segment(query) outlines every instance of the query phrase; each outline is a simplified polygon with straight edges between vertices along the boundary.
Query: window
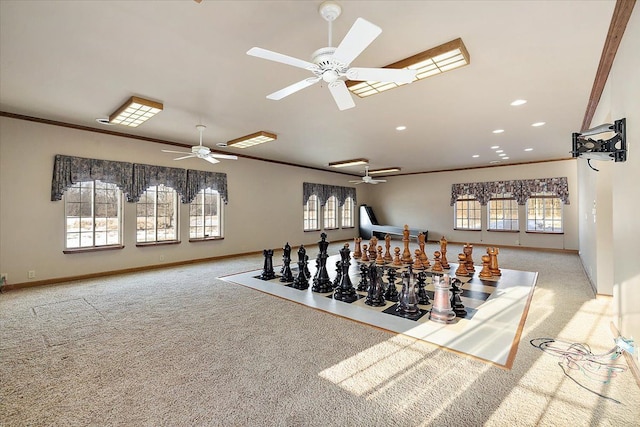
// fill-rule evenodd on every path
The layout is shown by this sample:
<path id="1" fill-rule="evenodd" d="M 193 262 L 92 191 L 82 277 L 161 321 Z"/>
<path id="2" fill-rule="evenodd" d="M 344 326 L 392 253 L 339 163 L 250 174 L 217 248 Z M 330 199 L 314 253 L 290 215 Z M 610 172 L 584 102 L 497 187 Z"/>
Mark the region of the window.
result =
<path id="1" fill-rule="evenodd" d="M 352 197 L 347 197 L 345 200 L 341 210 L 341 224 L 343 228 L 349 228 L 354 227 L 355 220 L 354 217 L 354 203 Z"/>
<path id="2" fill-rule="evenodd" d="M 318 197 L 315 195 L 311 195 L 308 200 L 304 207 L 303 224 L 304 231 L 312 231 L 319 230 L 319 226 L 318 222 L 319 212 Z"/>
<path id="3" fill-rule="evenodd" d="M 338 228 L 337 219 L 337 212 L 338 208 L 337 199 L 335 196 L 330 196 L 327 200 L 323 209 L 323 223 L 324 229 L 334 229 Z"/>
<path id="4" fill-rule="evenodd" d="M 205 239 L 222 237 L 222 205 L 220 196 L 218 192 L 208 188 L 200 191 L 190 205 L 190 228 L 189 235 L 190 239 Z"/>
<path id="5" fill-rule="evenodd" d="M 488 203 L 488 229 L 492 231 L 519 231 L 518 210 L 518 206 L 515 199 L 507 195 L 503 196 L 492 197 Z"/>
<path id="6" fill-rule="evenodd" d="M 122 216 L 121 211 L 122 193 L 115 184 L 104 183 L 96 180 L 75 183 L 64 193 L 65 207 L 65 223 L 66 249 L 92 248 L 118 245 L 122 245 Z"/>
<path id="7" fill-rule="evenodd" d="M 481 230 L 481 210 L 479 201 L 471 197 L 467 197 L 465 198 L 460 198 L 456 201 L 454 210 L 455 220 L 455 229 L 462 230 Z"/>
<path id="8" fill-rule="evenodd" d="M 137 243 L 146 243 L 170 241 L 177 241 L 178 234 L 177 223 L 177 194 L 175 190 L 170 187 L 162 185 L 150 186 L 140 198 L 136 205 L 137 217 Z"/>
<path id="9" fill-rule="evenodd" d="M 534 232 L 555 233 L 563 233 L 562 204 L 560 199 L 550 193 L 539 193 L 531 196 L 527 202 L 527 227 L 526 231 Z"/>

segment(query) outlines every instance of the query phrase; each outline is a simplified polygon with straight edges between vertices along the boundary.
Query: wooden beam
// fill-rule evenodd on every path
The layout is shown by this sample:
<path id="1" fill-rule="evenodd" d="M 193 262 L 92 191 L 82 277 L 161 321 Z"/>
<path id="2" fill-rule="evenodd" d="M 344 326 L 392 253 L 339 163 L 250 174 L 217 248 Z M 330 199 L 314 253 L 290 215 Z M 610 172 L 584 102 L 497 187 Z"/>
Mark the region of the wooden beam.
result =
<path id="1" fill-rule="evenodd" d="M 581 128 L 581 133 L 589 128 L 602 94 L 618 49 L 621 40 L 634 7 L 636 0 L 617 0 L 603 49 L 585 114 Z"/>

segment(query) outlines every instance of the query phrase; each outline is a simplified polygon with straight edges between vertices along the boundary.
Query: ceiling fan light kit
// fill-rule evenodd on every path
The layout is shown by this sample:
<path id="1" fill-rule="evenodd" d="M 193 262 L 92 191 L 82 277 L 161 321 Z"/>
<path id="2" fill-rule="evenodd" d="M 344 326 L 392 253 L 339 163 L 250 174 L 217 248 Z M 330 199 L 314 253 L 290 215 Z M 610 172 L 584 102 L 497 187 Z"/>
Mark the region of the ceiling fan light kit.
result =
<path id="1" fill-rule="evenodd" d="M 364 68 L 350 67 L 351 62 L 357 58 L 382 32 L 381 28 L 369 22 L 362 18 L 358 18 L 341 42 L 337 47 L 332 47 L 332 23 L 341 13 L 341 7 L 333 1 L 326 1 L 319 6 L 319 13 L 328 23 L 329 31 L 328 46 L 317 50 L 313 53 L 311 62 L 295 58 L 258 47 L 251 48 L 246 54 L 300 68 L 313 72 L 314 76 L 305 79 L 286 87 L 267 96 L 270 100 L 279 100 L 321 81 L 325 82 L 336 104 L 340 110 L 354 108 L 355 104 L 346 84 L 346 80 L 368 81 L 401 84 L 411 83 L 416 77 L 417 70 L 408 69 L 374 68 Z"/>
<path id="2" fill-rule="evenodd" d="M 109 117 L 109 124 L 118 124 L 132 127 L 136 127 L 143 123 L 158 113 L 163 110 L 163 104 L 161 103 L 138 97 L 132 96 Z"/>

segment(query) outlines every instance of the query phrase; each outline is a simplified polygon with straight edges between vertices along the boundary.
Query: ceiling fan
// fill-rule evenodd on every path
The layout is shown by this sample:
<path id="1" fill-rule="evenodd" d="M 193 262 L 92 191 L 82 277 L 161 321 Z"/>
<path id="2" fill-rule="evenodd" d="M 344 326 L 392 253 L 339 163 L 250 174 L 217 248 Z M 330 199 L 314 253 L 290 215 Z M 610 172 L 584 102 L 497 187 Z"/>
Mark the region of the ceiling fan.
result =
<path id="1" fill-rule="evenodd" d="M 363 183 L 370 184 L 375 184 L 387 182 L 386 180 L 380 179 L 375 179 L 369 175 L 369 167 L 365 165 L 365 175 L 359 180 L 351 180 L 348 182 L 353 183 L 356 185 Z"/>
<path id="2" fill-rule="evenodd" d="M 352 108 L 355 104 L 344 80 L 383 82 L 410 83 L 415 79 L 416 71 L 404 69 L 370 68 L 350 67 L 351 62 L 365 50 L 375 39 L 382 32 L 381 28 L 361 18 L 357 19 L 338 47 L 332 47 L 332 23 L 341 13 L 342 9 L 338 4 L 332 1 L 324 1 L 319 8 L 319 14 L 329 23 L 329 35 L 328 46 L 317 50 L 312 54 L 312 62 L 306 61 L 257 47 L 251 48 L 246 54 L 253 56 L 305 69 L 311 71 L 315 76 L 300 81 L 273 93 L 267 96 L 268 99 L 279 100 L 323 80 L 327 83 L 330 92 L 340 110 Z"/>
<path id="3" fill-rule="evenodd" d="M 203 132 L 207 127 L 203 125 L 197 125 L 196 127 L 200 134 L 200 140 L 199 145 L 193 146 L 192 145 L 191 152 L 176 151 L 170 150 L 161 150 L 167 153 L 183 154 L 184 156 L 173 159 L 176 160 L 180 160 L 195 157 L 205 160 L 213 164 L 219 163 L 219 159 L 227 159 L 236 160 L 238 156 L 232 155 L 220 154 L 211 152 L 210 148 L 202 145 L 202 138 Z"/>

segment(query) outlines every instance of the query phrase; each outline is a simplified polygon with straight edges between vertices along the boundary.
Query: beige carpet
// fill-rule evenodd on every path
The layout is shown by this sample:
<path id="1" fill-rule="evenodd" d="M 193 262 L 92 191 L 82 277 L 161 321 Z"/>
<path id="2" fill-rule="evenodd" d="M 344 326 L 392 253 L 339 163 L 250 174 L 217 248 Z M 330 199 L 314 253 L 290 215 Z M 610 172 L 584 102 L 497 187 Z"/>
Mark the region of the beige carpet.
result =
<path id="1" fill-rule="evenodd" d="M 397 335 L 223 281 L 216 277 L 261 268 L 262 257 L 256 255 L 141 273 L 8 292 L 0 295 L 0 426 L 100 425 L 155 426 L 221 425 L 226 426 L 424 426 L 636 425 L 640 415 L 640 392 L 629 370 L 618 373 L 607 382 L 593 380 L 587 372 L 576 369 L 564 374 L 556 358 L 528 344 L 531 339 L 549 337 L 568 342 L 588 343 L 595 354 L 605 352 L 614 345 L 609 326 L 611 307 L 609 298 L 594 298 L 577 256 L 565 253 L 501 249 L 500 267 L 540 273 L 513 370 L 504 370 L 471 358 L 445 351 L 424 342 Z M 461 249 L 450 244 L 451 254 Z M 337 254 L 338 245 L 332 245 L 330 250 Z M 626 364 L 623 357 L 613 363 Z"/>

